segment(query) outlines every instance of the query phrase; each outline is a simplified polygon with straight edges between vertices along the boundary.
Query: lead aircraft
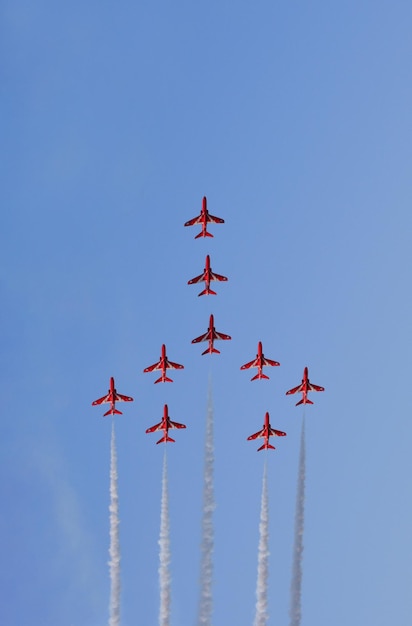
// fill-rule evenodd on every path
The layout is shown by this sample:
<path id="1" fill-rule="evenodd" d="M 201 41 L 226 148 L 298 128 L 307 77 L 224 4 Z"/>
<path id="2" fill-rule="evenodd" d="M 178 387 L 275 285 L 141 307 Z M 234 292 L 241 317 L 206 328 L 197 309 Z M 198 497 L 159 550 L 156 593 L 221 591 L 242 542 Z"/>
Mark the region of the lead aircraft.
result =
<path id="1" fill-rule="evenodd" d="M 205 195 L 202 200 L 202 208 L 200 214 L 196 217 L 186 222 L 183 226 L 190 226 L 194 225 L 201 224 L 202 228 L 201 232 L 194 238 L 207 237 L 213 237 L 213 234 L 207 231 L 207 223 L 224 223 L 223 219 L 212 215 L 208 213 L 207 206 L 207 200 Z"/>
<path id="2" fill-rule="evenodd" d="M 263 366 L 280 366 L 279 362 L 268 359 L 264 356 L 262 348 L 262 342 L 259 341 L 257 354 L 255 359 L 243 365 L 240 369 L 243 370 L 248 369 L 254 367 L 258 367 L 258 372 L 255 376 L 251 378 L 251 381 L 258 379 L 269 379 L 269 376 L 265 375 L 262 371 Z"/>
<path id="3" fill-rule="evenodd" d="M 311 391 L 315 391 L 319 392 L 324 391 L 324 388 L 320 386 L 311 383 L 308 377 L 308 367 L 305 367 L 301 384 L 293 388 L 286 392 L 286 395 L 289 395 L 301 392 L 303 394 L 301 400 L 295 404 L 297 406 L 303 404 L 313 404 L 313 402 L 307 398 L 307 394 Z"/>
<path id="4" fill-rule="evenodd" d="M 176 442 L 173 438 L 169 437 L 168 434 L 169 429 L 182 429 L 186 428 L 186 425 L 179 423 L 171 421 L 168 412 L 168 407 L 165 403 L 164 407 L 163 416 L 161 422 L 158 423 L 151 427 L 146 430 L 146 433 L 151 433 L 156 431 L 163 430 L 164 432 L 163 437 L 155 443 L 158 444 L 164 442 Z"/>
<path id="5" fill-rule="evenodd" d="M 209 295 L 216 295 L 216 292 L 210 289 L 210 281 L 228 281 L 227 277 L 213 272 L 210 265 L 210 257 L 208 254 L 206 257 L 204 270 L 202 274 L 188 281 L 188 284 L 196 284 L 201 282 L 205 282 L 205 289 L 198 294 L 198 296 Z"/>
<path id="6" fill-rule="evenodd" d="M 269 443 L 269 438 L 272 436 L 286 436 L 286 433 L 272 428 L 269 421 L 269 414 L 270 413 L 266 412 L 265 417 L 265 421 L 261 430 L 249 436 L 246 440 L 253 440 L 257 438 L 262 437 L 265 439 L 264 444 L 260 447 L 259 447 L 257 451 L 260 451 L 264 449 L 275 449 L 275 447 Z"/>
<path id="7" fill-rule="evenodd" d="M 206 333 L 192 340 L 192 343 L 196 343 L 204 341 L 208 341 L 209 345 L 207 349 L 201 354 L 204 355 L 208 353 L 216 353 L 220 354 L 220 351 L 214 348 L 214 340 L 231 340 L 231 336 L 222 333 L 216 332 L 214 325 L 214 318 L 212 314 L 210 316 L 209 327 Z"/>
<path id="8" fill-rule="evenodd" d="M 161 370 L 162 372 L 161 376 L 156 380 L 154 384 L 161 382 L 172 382 L 174 381 L 166 376 L 166 371 L 168 368 L 173 369 L 184 369 L 184 366 L 173 362 L 168 360 L 166 353 L 166 347 L 163 343 L 161 350 L 160 360 L 154 364 L 148 367 L 143 370 L 144 373 L 151 372 L 157 370 Z"/>
<path id="9" fill-rule="evenodd" d="M 103 416 L 118 414 L 122 414 L 122 412 L 116 409 L 115 406 L 116 401 L 123 401 L 128 402 L 133 401 L 133 398 L 117 393 L 115 386 L 114 378 L 112 376 L 110 379 L 110 387 L 108 391 L 108 394 L 92 402 L 92 406 L 99 405 L 105 403 L 111 403 L 110 409 Z"/>

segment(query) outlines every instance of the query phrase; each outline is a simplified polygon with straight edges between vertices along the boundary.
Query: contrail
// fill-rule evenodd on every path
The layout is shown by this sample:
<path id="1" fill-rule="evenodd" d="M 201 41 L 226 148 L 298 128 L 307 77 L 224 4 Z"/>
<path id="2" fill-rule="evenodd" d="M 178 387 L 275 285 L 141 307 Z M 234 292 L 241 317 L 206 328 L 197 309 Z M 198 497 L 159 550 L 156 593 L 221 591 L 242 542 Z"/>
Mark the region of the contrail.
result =
<path id="1" fill-rule="evenodd" d="M 303 541 L 304 523 L 305 485 L 305 476 L 306 472 L 305 465 L 305 422 L 303 416 L 301 436 L 299 464 L 295 519 L 295 529 L 291 591 L 290 626 L 300 626 L 301 620 L 301 598 L 302 576 Z"/>
<path id="2" fill-rule="evenodd" d="M 170 563 L 171 560 L 170 545 L 169 499 L 168 494 L 167 458 L 165 449 L 163 465 L 162 485 L 161 508 L 160 534 L 158 543 L 160 548 L 159 557 L 159 570 L 160 598 L 159 626 L 170 626 L 171 586 Z"/>
<path id="3" fill-rule="evenodd" d="M 198 626 L 211 626 L 212 613 L 213 609 L 212 593 L 213 573 L 213 560 L 214 538 L 213 513 L 215 508 L 213 479 L 214 477 L 214 464 L 213 405 L 211 385 L 211 381 L 209 381 L 209 388 L 206 427 L 204 467 L 203 508 L 202 524 L 201 557 L 200 586 L 200 597 L 198 619 Z"/>
<path id="4" fill-rule="evenodd" d="M 254 622 L 254 626 L 266 626 L 268 621 L 268 586 L 269 564 L 269 509 L 268 498 L 267 475 L 267 465 L 265 461 L 262 485 L 261 509 L 259 530 L 260 534 L 258 552 L 258 568 L 256 594 L 256 609 Z"/>
<path id="5" fill-rule="evenodd" d="M 112 424 L 111 443 L 110 489 L 110 504 L 109 508 L 110 514 L 110 550 L 109 548 L 110 559 L 109 563 L 111 584 L 109 626 L 120 626 L 120 592 L 121 588 L 120 581 L 120 555 L 119 532 L 119 518 L 118 495 L 117 480 L 118 482 L 117 465 L 117 457 L 114 420 Z"/>

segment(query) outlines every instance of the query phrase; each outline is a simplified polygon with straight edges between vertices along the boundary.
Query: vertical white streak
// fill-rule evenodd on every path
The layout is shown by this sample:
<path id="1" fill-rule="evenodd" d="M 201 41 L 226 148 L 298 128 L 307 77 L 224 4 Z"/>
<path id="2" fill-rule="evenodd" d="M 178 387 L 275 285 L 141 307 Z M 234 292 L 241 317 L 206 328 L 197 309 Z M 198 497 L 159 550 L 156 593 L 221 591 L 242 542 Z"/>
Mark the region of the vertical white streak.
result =
<path id="1" fill-rule="evenodd" d="M 159 544 L 159 574 L 160 596 L 159 626 L 170 626 L 171 583 L 170 566 L 171 557 L 170 548 L 170 532 L 168 490 L 167 463 L 166 449 L 165 449 L 163 465 L 162 485 L 161 508 L 160 533 L 158 544 Z"/>
<path id="2" fill-rule="evenodd" d="M 269 564 L 269 510 L 268 497 L 267 474 L 267 465 L 265 461 L 262 485 L 261 508 L 259 529 L 258 564 L 258 568 L 256 594 L 256 609 L 254 622 L 254 626 L 266 626 L 268 621 L 268 586 Z"/>
<path id="3" fill-rule="evenodd" d="M 109 565 L 110 571 L 111 588 L 110 597 L 110 609 L 109 626 L 120 626 L 120 555 L 119 532 L 119 521 L 118 488 L 117 459 L 114 420 L 112 424 L 111 443 L 110 489 L 110 504 L 109 508 L 110 516 L 110 547 L 109 551 L 110 557 Z"/>
<path id="4" fill-rule="evenodd" d="M 306 472 L 305 463 L 305 423 L 303 417 L 301 436 L 299 464 L 297 487 L 296 507 L 295 518 L 295 530 L 291 591 L 290 626 L 300 626 L 301 620 L 301 598 L 302 576 L 303 541 L 304 523 L 305 487 L 305 476 Z"/>
<path id="5" fill-rule="evenodd" d="M 198 626 L 211 626 L 212 613 L 213 609 L 212 593 L 213 573 L 213 560 L 214 538 L 213 514 L 215 508 L 214 493 L 214 446 L 213 423 L 214 419 L 212 393 L 210 380 L 206 425 L 203 499 L 202 533 L 201 548 L 200 594 L 198 621 Z"/>

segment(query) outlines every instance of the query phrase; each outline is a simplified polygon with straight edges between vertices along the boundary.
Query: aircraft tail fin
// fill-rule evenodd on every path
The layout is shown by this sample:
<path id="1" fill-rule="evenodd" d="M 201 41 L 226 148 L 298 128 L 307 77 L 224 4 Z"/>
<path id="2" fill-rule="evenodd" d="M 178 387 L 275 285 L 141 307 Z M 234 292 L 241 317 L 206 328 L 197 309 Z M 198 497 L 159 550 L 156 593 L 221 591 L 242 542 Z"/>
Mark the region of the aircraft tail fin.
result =
<path id="1" fill-rule="evenodd" d="M 166 376 L 161 376 L 156 380 L 154 384 L 156 384 L 162 382 L 172 382 L 174 381 L 170 378 Z"/>
<path id="2" fill-rule="evenodd" d="M 275 447 L 268 442 L 268 443 L 263 444 L 259 449 L 258 447 L 258 451 L 260 451 L 264 449 L 275 449 Z"/>
<path id="3" fill-rule="evenodd" d="M 209 288 L 210 289 L 206 289 L 199 293 L 198 296 L 207 295 L 217 295 L 217 293 L 211 289 Z"/>
<path id="4" fill-rule="evenodd" d="M 265 375 L 266 374 L 262 373 L 264 372 L 256 374 L 252 379 L 251 377 L 251 381 L 259 379 L 269 379 L 269 376 Z"/>
<path id="5" fill-rule="evenodd" d="M 196 234 L 195 239 L 202 237 L 213 237 L 213 234 L 212 234 L 207 231 L 201 231 L 197 236 Z"/>
<path id="6" fill-rule="evenodd" d="M 116 414 L 121 415 L 122 413 L 122 412 L 114 408 L 110 408 L 106 413 L 105 412 L 103 416 L 114 415 Z"/>
<path id="7" fill-rule="evenodd" d="M 306 399 L 302 398 L 303 399 L 296 403 L 296 406 L 304 404 L 314 404 L 313 401 L 312 401 L 307 398 Z"/>
<path id="8" fill-rule="evenodd" d="M 220 351 L 214 347 L 210 348 L 208 348 L 201 354 L 204 355 L 210 353 L 210 354 L 215 353 L 220 354 Z"/>
<path id="9" fill-rule="evenodd" d="M 159 444 L 163 442 L 175 442 L 175 440 L 167 435 L 164 435 L 163 437 L 156 442 L 156 444 Z"/>

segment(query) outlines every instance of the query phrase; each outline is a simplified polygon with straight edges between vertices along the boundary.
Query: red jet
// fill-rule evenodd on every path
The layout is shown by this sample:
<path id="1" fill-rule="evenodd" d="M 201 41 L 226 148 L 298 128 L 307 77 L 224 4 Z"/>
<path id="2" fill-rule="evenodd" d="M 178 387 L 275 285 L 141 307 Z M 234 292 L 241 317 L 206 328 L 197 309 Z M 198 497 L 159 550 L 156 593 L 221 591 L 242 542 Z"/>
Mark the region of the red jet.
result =
<path id="1" fill-rule="evenodd" d="M 324 391 L 323 387 L 315 385 L 311 383 L 308 377 L 308 368 L 305 366 L 304 370 L 302 382 L 301 384 L 294 388 L 293 388 L 286 392 L 286 395 L 294 394 L 300 392 L 303 394 L 302 399 L 296 403 L 296 406 L 303 404 L 313 404 L 313 402 L 307 398 L 308 391 Z"/>
<path id="2" fill-rule="evenodd" d="M 216 292 L 210 289 L 210 281 L 228 281 L 227 277 L 214 273 L 211 268 L 210 263 L 210 257 L 208 254 L 206 257 L 205 266 L 204 270 L 202 274 L 188 281 L 188 285 L 199 283 L 205 281 L 205 289 L 197 295 L 199 296 L 206 295 L 216 295 Z"/>
<path id="3" fill-rule="evenodd" d="M 220 351 L 214 348 L 214 340 L 231 340 L 230 336 L 216 331 L 214 325 L 214 319 L 213 315 L 210 315 L 209 327 L 206 333 L 192 340 L 192 343 L 196 343 L 204 341 L 209 341 L 209 345 L 207 349 L 201 354 L 204 355 L 208 353 L 216 353 L 220 354 Z"/>
<path id="4" fill-rule="evenodd" d="M 166 354 L 166 347 L 163 343 L 161 350 L 160 360 L 156 363 L 144 369 L 144 373 L 145 373 L 157 370 L 161 370 L 162 372 L 161 377 L 156 380 L 154 384 L 161 382 L 172 382 L 174 381 L 166 376 L 166 371 L 168 368 L 173 369 L 184 369 L 183 365 L 169 361 Z"/>
<path id="5" fill-rule="evenodd" d="M 262 370 L 263 366 L 279 366 L 281 363 L 266 358 L 262 351 L 262 344 L 259 340 L 258 345 L 258 351 L 255 359 L 243 365 L 240 369 L 243 370 L 248 369 L 254 367 L 258 367 L 258 372 L 255 376 L 251 378 L 252 381 L 258 379 L 270 379 L 267 375 L 263 374 Z"/>
<path id="6" fill-rule="evenodd" d="M 168 434 L 169 429 L 182 429 L 186 428 L 186 425 L 179 423 L 171 421 L 168 414 L 168 407 L 165 403 L 162 421 L 147 429 L 145 433 L 151 433 L 156 431 L 163 430 L 164 434 L 162 438 L 157 441 L 156 444 L 164 442 L 176 442 L 173 438 L 169 437 Z"/>
<path id="7" fill-rule="evenodd" d="M 286 436 L 286 433 L 272 428 L 269 422 L 269 414 L 270 413 L 266 412 L 265 417 L 265 422 L 263 426 L 262 430 L 259 431 L 249 436 L 246 440 L 253 440 L 262 436 L 265 440 L 264 444 L 257 450 L 260 451 L 266 449 L 274 449 L 276 448 L 269 443 L 269 438 L 272 436 Z"/>
<path id="8" fill-rule="evenodd" d="M 92 406 L 99 405 L 103 403 L 111 403 L 111 407 L 103 416 L 118 414 L 122 414 L 122 412 L 116 409 L 115 406 L 116 401 L 123 401 L 128 402 L 133 401 L 133 398 L 124 395 L 118 394 L 115 388 L 114 378 L 112 376 L 110 379 L 110 389 L 108 390 L 108 394 L 92 402 Z"/>
<path id="9" fill-rule="evenodd" d="M 207 210 L 207 200 L 204 196 L 202 202 L 202 207 L 200 215 L 186 222 L 183 226 L 190 226 L 200 224 L 202 225 L 202 231 L 194 238 L 205 237 L 213 237 L 213 235 L 207 231 L 207 223 L 224 223 L 223 219 L 209 214 Z"/>

